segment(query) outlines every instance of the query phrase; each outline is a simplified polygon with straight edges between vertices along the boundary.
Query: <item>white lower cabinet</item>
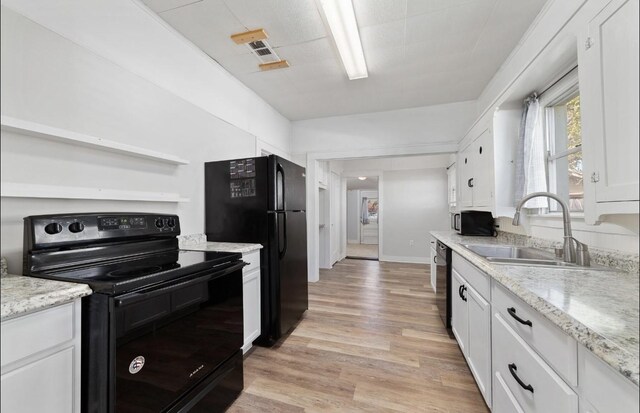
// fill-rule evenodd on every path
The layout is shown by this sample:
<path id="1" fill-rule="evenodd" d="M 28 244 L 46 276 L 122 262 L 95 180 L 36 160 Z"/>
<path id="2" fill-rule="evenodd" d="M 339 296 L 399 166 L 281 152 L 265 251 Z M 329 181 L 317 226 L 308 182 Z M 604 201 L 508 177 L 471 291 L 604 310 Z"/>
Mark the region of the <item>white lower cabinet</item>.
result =
<path id="1" fill-rule="evenodd" d="M 493 381 L 493 394 L 492 413 L 524 413 L 524 410 L 520 406 L 506 384 L 504 379 L 499 372 L 496 372 Z"/>
<path id="2" fill-rule="evenodd" d="M 81 318 L 81 299 L 71 302 L 2 322 L 1 365 L 1 401 L 0 412 L 22 413 L 40 412 L 59 413 L 80 412 L 80 408 Z"/>
<path id="3" fill-rule="evenodd" d="M 467 361 L 482 394 L 486 401 L 488 406 L 491 406 L 491 378 L 492 374 L 491 363 L 491 307 L 489 302 L 488 302 L 470 286 L 467 286 L 466 296 L 468 308 L 468 327 L 469 335 L 467 351 Z"/>
<path id="4" fill-rule="evenodd" d="M 253 341 L 261 335 L 261 293 L 260 260 L 260 250 L 243 254 L 243 260 L 249 264 L 243 270 L 243 317 L 244 333 L 243 354 L 247 352 L 252 346 Z"/>
<path id="5" fill-rule="evenodd" d="M 578 396 L 547 364 L 544 360 L 535 353 L 525 342 L 505 321 L 500 314 L 496 313 L 493 320 L 493 368 L 495 372 L 495 377 L 502 377 L 508 389 L 515 398 L 524 411 L 534 413 L 553 412 L 578 413 Z"/>
<path id="6" fill-rule="evenodd" d="M 431 254 L 430 275 L 430 283 L 432 288 L 434 292 L 436 292 L 436 288 L 437 266 L 437 252 L 434 244 L 431 248 Z"/>
<path id="7" fill-rule="evenodd" d="M 452 331 L 458 343 L 463 354 L 466 356 L 468 344 L 468 311 L 467 304 L 464 300 L 462 290 L 466 281 L 460 276 L 454 268 L 452 271 L 452 294 L 452 315 L 451 323 Z"/>
<path id="8" fill-rule="evenodd" d="M 493 413 L 506 413 L 521 412 L 528 413 L 551 412 L 574 413 L 636 413 L 640 411 L 639 388 L 533 308 L 502 285 L 458 254 L 454 253 L 452 273 L 452 330 L 480 390 Z"/>
<path id="9" fill-rule="evenodd" d="M 454 265 L 452 272 L 452 330 L 482 394 L 488 406 L 491 407 L 491 312 L 490 305 L 457 270 Z"/>

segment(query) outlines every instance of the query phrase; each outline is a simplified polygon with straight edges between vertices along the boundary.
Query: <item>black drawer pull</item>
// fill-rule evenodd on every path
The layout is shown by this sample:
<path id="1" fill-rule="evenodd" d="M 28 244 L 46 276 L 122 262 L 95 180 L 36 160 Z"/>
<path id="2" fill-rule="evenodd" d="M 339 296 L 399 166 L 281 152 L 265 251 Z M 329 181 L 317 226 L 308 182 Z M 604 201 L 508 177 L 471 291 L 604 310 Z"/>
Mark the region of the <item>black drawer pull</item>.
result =
<path id="1" fill-rule="evenodd" d="M 518 377 L 517 372 L 517 366 L 513 363 L 512 363 L 508 365 L 510 372 L 513 377 L 523 389 L 530 391 L 532 393 L 534 393 L 534 389 L 530 384 L 526 384 Z"/>
<path id="2" fill-rule="evenodd" d="M 509 307 L 511 308 L 507 308 L 508 313 L 515 319 L 520 323 L 532 327 L 532 322 L 529 320 L 524 320 L 518 316 L 516 314 L 516 309 L 513 307 Z"/>
<path id="3" fill-rule="evenodd" d="M 467 287 L 463 285 L 462 288 L 462 297 L 463 301 L 467 302 L 467 298 L 465 294 L 465 293 L 467 289 Z"/>
<path id="4" fill-rule="evenodd" d="M 463 298 L 462 293 L 462 289 L 465 287 L 462 285 L 460 285 L 459 288 L 459 296 L 462 300 Z"/>
<path id="5" fill-rule="evenodd" d="M 474 178 L 470 178 L 468 181 L 468 187 L 472 188 L 474 186 L 473 184 Z"/>

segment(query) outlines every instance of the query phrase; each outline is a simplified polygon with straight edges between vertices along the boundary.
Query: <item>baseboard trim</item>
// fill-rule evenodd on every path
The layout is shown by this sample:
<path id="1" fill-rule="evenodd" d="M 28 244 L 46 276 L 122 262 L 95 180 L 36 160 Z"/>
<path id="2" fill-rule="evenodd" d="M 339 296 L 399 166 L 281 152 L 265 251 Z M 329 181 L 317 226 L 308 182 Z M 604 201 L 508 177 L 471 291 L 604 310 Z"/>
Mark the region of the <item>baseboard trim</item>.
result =
<path id="1" fill-rule="evenodd" d="M 431 260 L 427 257 L 416 257 L 394 256 L 382 255 L 379 259 L 379 261 L 388 262 L 408 263 L 423 264 L 429 264 Z"/>

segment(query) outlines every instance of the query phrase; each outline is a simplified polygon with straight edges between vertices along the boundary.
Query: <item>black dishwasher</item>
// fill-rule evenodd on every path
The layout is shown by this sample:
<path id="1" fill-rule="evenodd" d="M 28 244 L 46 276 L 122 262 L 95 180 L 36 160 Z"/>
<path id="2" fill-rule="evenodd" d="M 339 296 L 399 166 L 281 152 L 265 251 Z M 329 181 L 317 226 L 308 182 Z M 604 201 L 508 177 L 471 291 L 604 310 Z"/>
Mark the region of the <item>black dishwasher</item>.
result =
<path id="1" fill-rule="evenodd" d="M 447 329 L 451 329 L 451 282 L 452 254 L 451 249 L 439 240 L 436 247 L 437 254 L 436 261 L 436 303 L 440 317 Z"/>

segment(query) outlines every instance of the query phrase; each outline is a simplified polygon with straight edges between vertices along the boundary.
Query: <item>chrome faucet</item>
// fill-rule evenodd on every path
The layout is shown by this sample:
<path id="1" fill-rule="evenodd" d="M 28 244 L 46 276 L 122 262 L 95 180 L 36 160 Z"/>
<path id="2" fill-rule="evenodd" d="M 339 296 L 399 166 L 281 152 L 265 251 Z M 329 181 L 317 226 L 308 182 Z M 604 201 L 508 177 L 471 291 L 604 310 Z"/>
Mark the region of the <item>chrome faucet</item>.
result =
<path id="1" fill-rule="evenodd" d="M 587 245 L 576 240 L 572 235 L 571 223 L 569 211 L 569 208 L 566 202 L 553 193 L 545 192 L 536 192 L 527 195 L 518 203 L 512 224 L 518 227 L 520 218 L 520 211 L 524 204 L 529 200 L 536 197 L 546 197 L 554 200 L 558 202 L 562 208 L 564 232 L 563 255 L 563 261 L 571 263 L 576 263 L 583 266 L 590 266 L 590 258 Z"/>

